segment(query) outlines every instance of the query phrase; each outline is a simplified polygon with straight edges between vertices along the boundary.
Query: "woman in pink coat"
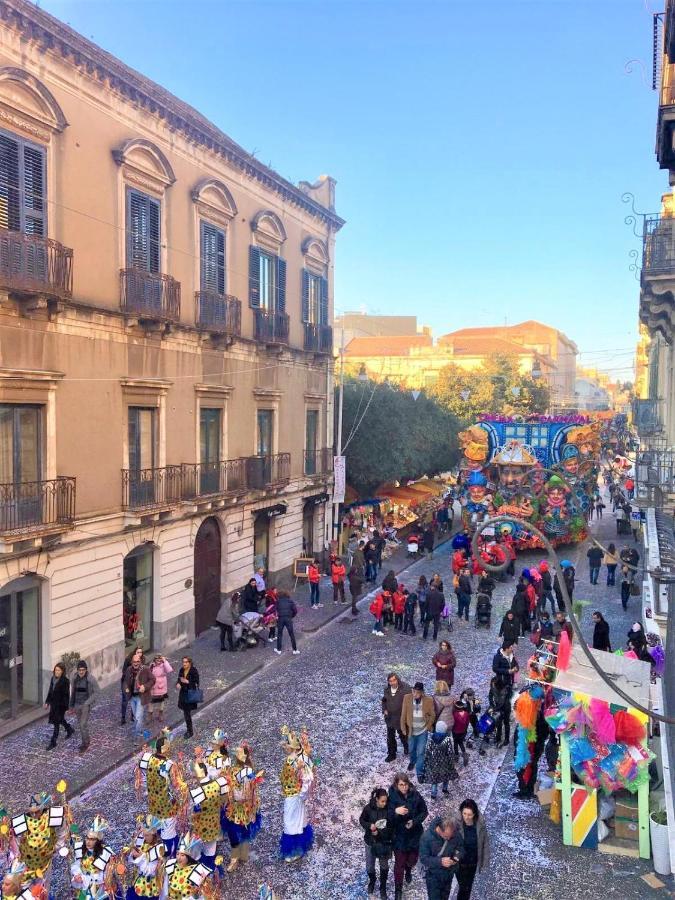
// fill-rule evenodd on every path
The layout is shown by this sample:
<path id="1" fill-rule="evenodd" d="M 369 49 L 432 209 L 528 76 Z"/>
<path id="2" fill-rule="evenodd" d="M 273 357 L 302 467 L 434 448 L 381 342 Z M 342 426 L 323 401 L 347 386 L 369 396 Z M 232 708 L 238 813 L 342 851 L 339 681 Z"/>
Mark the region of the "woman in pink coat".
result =
<path id="1" fill-rule="evenodd" d="M 167 677 L 174 671 L 169 662 L 160 654 L 156 654 L 150 666 L 151 672 L 155 679 L 151 689 L 151 698 L 149 708 L 149 718 L 151 724 L 155 716 L 160 725 L 164 720 L 164 711 L 168 695 L 168 684 Z"/>

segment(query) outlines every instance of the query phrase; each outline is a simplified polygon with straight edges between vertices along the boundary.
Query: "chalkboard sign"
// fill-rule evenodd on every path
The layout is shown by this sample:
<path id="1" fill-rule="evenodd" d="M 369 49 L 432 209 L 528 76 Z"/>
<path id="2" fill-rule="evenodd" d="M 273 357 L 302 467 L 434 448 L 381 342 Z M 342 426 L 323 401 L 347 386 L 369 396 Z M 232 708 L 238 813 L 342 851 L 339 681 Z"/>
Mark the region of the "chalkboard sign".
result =
<path id="1" fill-rule="evenodd" d="M 294 560 L 293 574 L 295 578 L 308 578 L 308 568 L 314 561 L 314 557 L 302 557 Z"/>

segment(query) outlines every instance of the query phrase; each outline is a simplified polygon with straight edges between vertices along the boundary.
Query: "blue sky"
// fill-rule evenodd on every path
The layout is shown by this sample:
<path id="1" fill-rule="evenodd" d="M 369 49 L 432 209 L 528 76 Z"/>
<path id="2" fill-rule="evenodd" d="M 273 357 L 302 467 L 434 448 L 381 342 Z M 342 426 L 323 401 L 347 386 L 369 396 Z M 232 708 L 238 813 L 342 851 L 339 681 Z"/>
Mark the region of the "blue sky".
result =
<path id="1" fill-rule="evenodd" d="M 641 245 L 625 225 L 622 192 L 633 191 L 639 211 L 655 212 L 668 177 L 657 169 L 654 154 L 656 95 L 651 92 L 651 19 L 646 0 L 480 0 L 350 2 L 346 0 L 179 2 L 151 0 L 42 0 L 39 5 L 199 109 L 248 150 L 295 182 L 328 173 L 337 178 L 337 209 L 348 222 L 339 235 L 336 256 L 336 308 L 416 315 L 438 335 L 456 328 L 537 318 L 560 327 L 579 344 L 583 360 L 630 379 L 637 324 L 638 284 L 629 268 L 629 251 Z"/>

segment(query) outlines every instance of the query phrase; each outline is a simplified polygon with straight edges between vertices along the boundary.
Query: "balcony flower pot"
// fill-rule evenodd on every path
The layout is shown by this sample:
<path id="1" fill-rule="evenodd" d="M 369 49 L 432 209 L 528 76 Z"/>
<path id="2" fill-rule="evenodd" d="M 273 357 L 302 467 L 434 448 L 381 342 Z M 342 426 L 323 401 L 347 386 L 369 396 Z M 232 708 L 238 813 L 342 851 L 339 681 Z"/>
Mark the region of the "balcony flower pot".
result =
<path id="1" fill-rule="evenodd" d="M 650 814 L 650 834 L 654 869 L 657 874 L 664 875 L 669 875 L 671 871 L 667 817 L 665 810 L 658 810 Z"/>

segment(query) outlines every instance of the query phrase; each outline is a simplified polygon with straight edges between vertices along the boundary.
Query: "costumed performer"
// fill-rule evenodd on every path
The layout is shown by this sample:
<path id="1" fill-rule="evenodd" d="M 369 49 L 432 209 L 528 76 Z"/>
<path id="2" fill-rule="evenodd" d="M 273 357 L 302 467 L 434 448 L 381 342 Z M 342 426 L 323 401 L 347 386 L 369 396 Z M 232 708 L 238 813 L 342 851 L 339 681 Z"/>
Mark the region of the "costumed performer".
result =
<path id="1" fill-rule="evenodd" d="M 5 873 L 0 884 L 0 900 L 46 900 L 47 894 L 41 879 L 27 879 L 27 867 L 20 859 L 15 858 Z"/>
<path id="2" fill-rule="evenodd" d="M 64 823 L 69 815 L 69 810 L 64 796 L 62 805 L 53 805 L 52 796 L 44 791 L 31 795 L 27 812 L 11 818 L 11 828 L 18 845 L 18 855 L 26 867 L 27 881 L 44 878 L 48 888 L 54 854 Z M 56 786 L 65 792 L 66 783 L 62 781 Z"/>
<path id="3" fill-rule="evenodd" d="M 176 858 L 168 860 L 166 864 L 163 885 L 159 900 L 204 900 L 204 892 L 205 884 L 212 874 L 212 870 L 198 861 L 201 851 L 201 841 L 188 831 L 180 840 Z"/>
<path id="4" fill-rule="evenodd" d="M 206 764 L 209 776 L 214 778 L 222 774 L 225 774 L 221 771 L 231 765 L 231 759 L 229 753 L 229 746 L 227 734 L 222 728 L 217 728 L 214 732 L 213 737 L 213 741 L 206 759 Z"/>
<path id="5" fill-rule="evenodd" d="M 103 888 L 105 893 L 114 894 L 114 859 L 113 850 L 102 842 L 103 836 L 109 825 L 101 816 L 97 815 L 94 819 L 83 840 L 77 833 L 71 835 L 72 856 L 73 860 L 70 866 L 71 880 L 74 900 L 91 900 L 98 890 Z"/>
<path id="6" fill-rule="evenodd" d="M 131 849 L 127 856 L 127 862 L 131 871 L 130 879 L 132 883 L 128 888 L 126 894 L 126 900 L 158 900 L 160 893 L 164 876 L 163 867 L 163 861 L 165 854 L 165 846 L 160 837 L 160 832 L 162 825 L 162 820 L 152 814 L 139 818 L 139 828 L 134 836 Z"/>
<path id="7" fill-rule="evenodd" d="M 285 726 L 281 730 L 284 739 L 282 744 L 286 757 L 281 770 L 280 779 L 282 793 L 284 797 L 283 832 L 280 841 L 280 854 L 285 861 L 291 862 L 300 858 L 312 848 L 314 838 L 312 825 L 308 821 L 308 803 L 310 790 L 314 783 L 314 763 L 311 757 L 311 747 L 306 729 L 302 728 L 298 735 Z"/>
<path id="8" fill-rule="evenodd" d="M 180 764 L 169 758 L 170 746 L 168 731 L 165 729 L 155 742 L 154 750 L 144 752 L 139 760 L 136 776 L 136 788 L 139 793 L 144 776 L 146 782 L 148 809 L 149 814 L 163 820 L 160 833 L 165 844 L 168 855 L 174 855 L 178 842 L 178 819 L 186 815 L 188 795 L 188 789 Z"/>
<path id="9" fill-rule="evenodd" d="M 250 746 L 245 742 L 235 749 L 232 764 L 225 772 L 229 790 L 224 820 L 225 829 L 231 845 L 231 859 L 226 871 L 234 872 L 240 863 L 246 863 L 249 858 L 250 844 L 260 829 L 261 823 L 259 786 L 263 779 L 264 771 L 254 772 Z"/>
<path id="10" fill-rule="evenodd" d="M 191 831 L 193 836 L 202 842 L 200 861 L 212 871 L 215 866 L 216 844 L 222 838 L 221 819 L 221 811 L 226 801 L 229 789 L 226 778 L 221 775 L 215 778 L 209 777 L 206 764 L 202 760 L 197 760 L 194 765 L 194 770 L 199 780 L 199 786 L 190 790 L 190 796 L 194 809 L 191 819 Z"/>

